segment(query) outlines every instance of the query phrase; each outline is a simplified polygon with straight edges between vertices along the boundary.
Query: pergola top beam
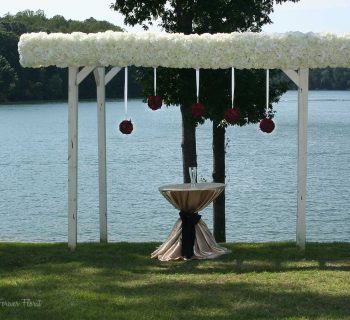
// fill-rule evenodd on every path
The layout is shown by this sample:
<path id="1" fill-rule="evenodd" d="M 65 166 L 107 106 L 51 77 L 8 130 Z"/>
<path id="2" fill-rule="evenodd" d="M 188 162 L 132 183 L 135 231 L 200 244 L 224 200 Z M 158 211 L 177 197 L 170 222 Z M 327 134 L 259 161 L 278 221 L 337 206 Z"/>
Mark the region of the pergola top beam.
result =
<path id="1" fill-rule="evenodd" d="M 257 33 L 249 32 L 241 33 L 235 32 L 231 33 L 191 35 L 147 32 L 135 33 L 106 31 L 106 32 L 88 34 L 76 32 L 71 34 L 55 33 L 47 34 L 42 32 L 38 33 L 23 34 L 18 44 L 21 64 L 25 67 L 41 67 L 55 65 L 59 67 L 76 66 L 134 66 L 152 67 L 222 69 L 234 67 L 240 69 L 289 69 L 335 67 L 350 67 L 350 33 L 343 34 L 290 32 L 286 33 Z"/>

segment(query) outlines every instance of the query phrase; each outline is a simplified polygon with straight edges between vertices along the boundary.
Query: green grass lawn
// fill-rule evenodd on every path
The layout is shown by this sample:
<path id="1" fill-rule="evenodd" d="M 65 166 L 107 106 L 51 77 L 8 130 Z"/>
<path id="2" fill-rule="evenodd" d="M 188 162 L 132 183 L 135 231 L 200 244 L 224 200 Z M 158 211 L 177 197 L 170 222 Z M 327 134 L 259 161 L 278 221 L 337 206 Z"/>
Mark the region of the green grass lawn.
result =
<path id="1" fill-rule="evenodd" d="M 0 243 L 0 319 L 117 319 L 195 319 L 350 319 L 350 243 L 341 243 L 307 244 L 305 255 L 299 252 L 293 243 L 235 244 L 225 244 L 233 253 L 214 260 L 163 262 L 150 259 L 150 253 L 160 244 L 148 243 L 79 244 L 76 252 L 69 252 L 65 244 Z"/>

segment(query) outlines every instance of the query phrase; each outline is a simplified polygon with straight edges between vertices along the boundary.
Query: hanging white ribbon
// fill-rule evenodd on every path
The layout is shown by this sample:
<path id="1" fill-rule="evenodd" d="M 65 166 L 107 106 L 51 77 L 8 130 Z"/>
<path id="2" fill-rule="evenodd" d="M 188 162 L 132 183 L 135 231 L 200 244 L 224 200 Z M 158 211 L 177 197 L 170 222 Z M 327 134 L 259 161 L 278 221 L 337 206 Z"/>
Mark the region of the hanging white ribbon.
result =
<path id="1" fill-rule="evenodd" d="M 157 88 L 157 81 L 156 83 L 157 73 L 155 66 L 154 69 L 154 96 L 158 95 L 157 94 L 157 90 L 156 92 Z"/>
<path id="2" fill-rule="evenodd" d="M 269 69 L 267 69 L 266 72 L 266 117 L 269 118 Z"/>
<path id="3" fill-rule="evenodd" d="M 199 103 L 199 69 L 196 69 L 196 91 L 197 99 L 197 103 Z"/>
<path id="4" fill-rule="evenodd" d="M 125 119 L 127 119 L 127 109 L 128 105 L 127 107 L 128 93 L 128 67 L 125 67 L 125 75 L 124 92 L 124 99 L 125 115 Z"/>
<path id="5" fill-rule="evenodd" d="M 234 67 L 232 67 L 231 76 L 232 81 L 231 84 L 232 85 L 231 88 L 231 105 L 233 109 L 234 106 L 234 94 L 235 84 L 235 80 Z"/>

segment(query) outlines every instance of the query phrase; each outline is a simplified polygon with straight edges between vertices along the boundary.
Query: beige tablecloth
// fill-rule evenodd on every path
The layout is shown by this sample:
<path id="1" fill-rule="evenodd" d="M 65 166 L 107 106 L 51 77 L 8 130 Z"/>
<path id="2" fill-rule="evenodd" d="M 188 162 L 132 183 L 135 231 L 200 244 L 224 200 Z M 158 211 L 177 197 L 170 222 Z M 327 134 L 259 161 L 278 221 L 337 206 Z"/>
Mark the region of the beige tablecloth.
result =
<path id="1" fill-rule="evenodd" d="M 168 185 L 160 187 L 159 190 L 166 199 L 176 208 L 181 211 L 192 212 L 197 212 L 203 209 L 219 196 L 226 186 L 221 183 L 199 183 L 192 186 L 189 184 L 182 184 Z M 230 252 L 229 250 L 218 245 L 215 240 L 204 221 L 201 219 L 195 226 L 196 235 L 195 239 L 193 259 L 203 259 L 214 258 Z M 170 234 L 166 240 L 157 250 L 152 253 L 151 257 L 164 261 L 183 259 L 182 253 L 182 243 L 181 239 L 182 233 L 182 222 L 180 217 L 175 224 Z"/>

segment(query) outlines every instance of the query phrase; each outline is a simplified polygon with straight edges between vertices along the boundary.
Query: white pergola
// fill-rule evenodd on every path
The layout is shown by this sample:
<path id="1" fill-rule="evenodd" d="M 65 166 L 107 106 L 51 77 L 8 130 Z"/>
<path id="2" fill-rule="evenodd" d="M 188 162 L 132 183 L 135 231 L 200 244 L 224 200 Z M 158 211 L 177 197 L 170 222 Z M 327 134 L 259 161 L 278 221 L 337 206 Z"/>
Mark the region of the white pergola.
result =
<path id="1" fill-rule="evenodd" d="M 68 119 L 68 245 L 71 250 L 75 250 L 77 244 L 78 152 L 78 95 L 79 85 L 92 71 L 95 76 L 97 95 L 99 194 L 100 242 L 107 242 L 107 201 L 105 87 L 124 66 L 133 65 L 150 67 L 195 68 L 245 68 L 280 69 L 298 86 L 298 142 L 296 244 L 300 249 L 305 250 L 306 234 L 305 214 L 306 208 L 307 174 L 307 134 L 308 112 L 308 84 L 309 68 L 332 66 L 333 67 L 350 67 L 350 34 L 337 35 L 333 34 L 307 34 L 297 33 L 273 34 L 240 33 L 207 35 L 159 34 L 147 33 L 133 34 L 108 31 L 104 33 L 92 34 L 75 33 L 71 34 L 54 34 L 38 33 L 22 35 L 19 44 L 21 63 L 24 67 L 39 67 L 53 65 L 61 67 L 68 67 L 69 75 L 68 102 L 69 106 Z M 105 66 L 121 66 L 112 68 L 106 73 Z"/>

